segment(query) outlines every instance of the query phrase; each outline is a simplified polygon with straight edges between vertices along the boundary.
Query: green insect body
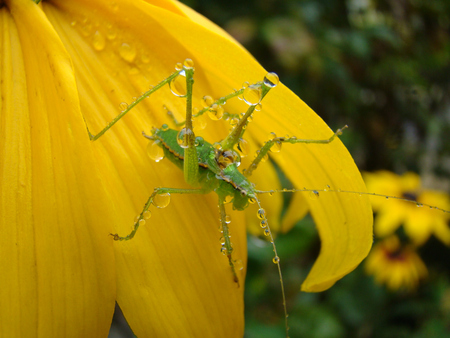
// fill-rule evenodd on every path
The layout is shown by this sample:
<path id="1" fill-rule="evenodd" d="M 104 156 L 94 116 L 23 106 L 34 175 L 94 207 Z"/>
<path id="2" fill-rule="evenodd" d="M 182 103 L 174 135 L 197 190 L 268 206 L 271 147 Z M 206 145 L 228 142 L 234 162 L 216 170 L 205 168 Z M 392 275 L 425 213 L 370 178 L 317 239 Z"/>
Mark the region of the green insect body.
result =
<path id="1" fill-rule="evenodd" d="M 246 87 L 212 102 L 204 109 L 194 114 L 192 108 L 193 62 L 187 58 L 183 65 L 178 64 L 175 72 L 143 94 L 132 103 L 95 136 L 88 131 L 89 137 L 94 141 L 98 139 L 136 105 L 167 84 L 171 86 L 180 79 L 185 79 L 185 88 L 180 91 L 171 89 L 175 96 L 186 98 L 186 120 L 178 123 L 172 114 L 168 113 L 177 127 L 186 126 L 179 131 L 164 125 L 160 128 L 153 128 L 151 135 L 142 134 L 152 142 L 148 145 L 157 154 L 149 155 L 158 162 L 165 157 L 184 172 L 185 181 L 193 187 L 192 189 L 164 188 L 155 188 L 138 216 L 133 229 L 129 234 L 123 237 L 112 233 L 113 238 L 120 241 L 132 239 L 140 226 L 145 224 L 150 215 L 149 209 L 152 204 L 161 208 L 168 204 L 170 194 L 204 194 L 215 192 L 219 200 L 218 205 L 220 213 L 221 251 L 228 259 L 234 281 L 239 285 L 239 281 L 236 271 L 240 264 L 233 258 L 233 247 L 230 239 L 229 220 L 225 210 L 225 203 L 231 203 L 235 210 L 245 210 L 250 203 L 256 203 L 259 209 L 257 213 L 264 235 L 268 237 L 274 252 L 273 262 L 277 265 L 280 281 L 285 319 L 286 336 L 288 336 L 288 319 L 284 287 L 279 258 L 272 234 L 264 211 L 257 196 L 263 193 L 308 191 L 317 197 L 319 192 L 336 193 L 345 193 L 376 196 L 401 200 L 413 203 L 417 202 L 405 198 L 372 193 L 329 189 L 288 189 L 265 191 L 257 190 L 249 178 L 273 146 L 280 147 L 282 143 L 325 144 L 332 142 L 347 126 L 338 130 L 327 139 L 318 140 L 300 139 L 293 137 L 273 137 L 264 144 L 249 167 L 241 172 L 238 168 L 240 164 L 239 145 L 250 118 L 258 105 L 267 93 L 278 84 L 278 77 L 273 73 L 267 74 L 263 81 Z M 225 139 L 218 143 L 212 144 L 199 137 L 195 137 L 192 123 L 193 117 L 198 117 L 209 111 L 215 111 L 228 100 L 241 95 L 250 107 L 244 114 L 230 116 L 237 122 Z M 449 211 L 433 206 L 428 207 L 445 212 Z"/>

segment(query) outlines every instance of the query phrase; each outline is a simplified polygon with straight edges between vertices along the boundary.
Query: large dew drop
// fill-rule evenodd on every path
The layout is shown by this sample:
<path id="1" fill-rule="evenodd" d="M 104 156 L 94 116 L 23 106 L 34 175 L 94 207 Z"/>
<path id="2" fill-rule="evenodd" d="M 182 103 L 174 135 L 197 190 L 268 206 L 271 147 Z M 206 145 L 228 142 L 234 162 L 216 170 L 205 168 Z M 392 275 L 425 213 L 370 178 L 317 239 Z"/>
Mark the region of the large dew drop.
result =
<path id="1" fill-rule="evenodd" d="M 163 194 L 159 194 L 154 197 L 152 202 L 154 206 L 155 206 L 158 208 L 164 208 L 168 206 L 170 202 L 170 195 L 169 193 L 165 193 Z"/>
<path id="2" fill-rule="evenodd" d="M 135 60 L 136 56 L 136 50 L 134 46 L 130 45 L 127 43 L 122 43 L 119 48 L 119 54 L 122 58 L 123 59 L 128 62 L 131 63 Z"/>
<path id="3" fill-rule="evenodd" d="M 194 137 L 194 133 L 191 129 L 185 128 L 183 128 L 178 132 L 177 137 L 177 142 L 180 147 L 184 148 L 188 148 L 189 146 L 189 136 Z"/>
<path id="4" fill-rule="evenodd" d="M 147 153 L 150 158 L 156 162 L 157 162 L 161 161 L 164 157 L 164 151 L 160 145 L 160 140 L 150 141 L 147 147 Z"/>
<path id="5" fill-rule="evenodd" d="M 184 70 L 182 70 L 173 80 L 169 82 L 169 86 L 172 93 L 176 96 L 180 97 L 184 97 L 187 95 L 186 80 L 186 75 Z"/>
<path id="6" fill-rule="evenodd" d="M 262 99 L 262 90 L 260 85 L 250 85 L 244 89 L 243 95 L 243 99 L 248 105 L 252 106 L 256 105 L 260 103 Z"/>

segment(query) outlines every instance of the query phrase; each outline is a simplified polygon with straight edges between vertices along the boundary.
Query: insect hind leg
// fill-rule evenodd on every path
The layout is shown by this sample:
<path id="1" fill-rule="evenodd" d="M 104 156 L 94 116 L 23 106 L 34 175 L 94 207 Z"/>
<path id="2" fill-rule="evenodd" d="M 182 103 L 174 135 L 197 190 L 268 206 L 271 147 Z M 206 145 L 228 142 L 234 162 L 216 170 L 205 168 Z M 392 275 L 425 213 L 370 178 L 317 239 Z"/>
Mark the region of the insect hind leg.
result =
<path id="1" fill-rule="evenodd" d="M 155 188 L 153 192 L 145 204 L 143 209 L 141 213 L 137 217 L 132 231 L 126 236 L 122 237 L 117 234 L 110 234 L 115 241 L 124 241 L 132 239 L 135 235 L 139 227 L 145 224 L 147 219 L 149 219 L 151 215 L 149 208 L 153 203 L 156 207 L 163 208 L 169 204 L 170 200 L 170 194 L 205 194 L 210 192 L 203 189 L 189 189 L 167 188 L 159 187 Z M 169 194 L 168 200 L 160 202 L 154 202 L 158 195 L 162 195 L 165 194 Z"/>

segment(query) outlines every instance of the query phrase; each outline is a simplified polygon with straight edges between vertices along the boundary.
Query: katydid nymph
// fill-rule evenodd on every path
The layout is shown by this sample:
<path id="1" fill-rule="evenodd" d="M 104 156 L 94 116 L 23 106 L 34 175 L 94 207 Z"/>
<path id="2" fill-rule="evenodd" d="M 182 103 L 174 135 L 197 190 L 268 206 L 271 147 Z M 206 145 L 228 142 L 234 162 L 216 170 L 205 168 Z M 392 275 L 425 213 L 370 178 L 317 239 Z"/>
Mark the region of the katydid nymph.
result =
<path id="1" fill-rule="evenodd" d="M 274 147 L 280 147 L 282 143 L 328 144 L 341 134 L 345 126 L 329 136 L 329 138 L 314 140 L 291 137 L 271 137 L 262 147 L 248 168 L 239 172 L 240 156 L 238 151 L 242 145 L 242 139 L 250 119 L 263 98 L 278 84 L 278 75 L 269 72 L 262 81 L 245 87 L 217 100 L 209 100 L 207 107 L 194 113 L 192 101 L 194 67 L 192 61 L 188 59 L 182 64 L 178 64 L 175 72 L 143 94 L 127 107 L 102 130 L 95 136 L 88 131 L 91 140 L 97 140 L 135 106 L 165 85 L 169 85 L 174 95 L 186 99 L 186 108 L 185 121 L 178 122 L 173 115 L 169 115 L 175 127 L 184 127 L 180 130 L 172 129 L 166 124 L 152 130 L 150 134 L 143 132 L 143 136 L 150 140 L 149 149 L 149 156 L 158 163 L 165 157 L 183 171 L 185 181 L 193 188 L 183 189 L 165 187 L 154 189 L 137 218 L 131 232 L 126 235 L 112 234 L 114 241 L 124 241 L 132 239 L 140 226 L 144 225 L 151 215 L 150 206 L 163 207 L 167 205 L 171 194 L 207 194 L 213 192 L 217 193 L 220 218 L 220 251 L 227 257 L 230 268 L 230 276 L 238 286 L 243 282 L 239 280 L 237 272 L 241 264 L 233 255 L 233 245 L 230 238 L 230 221 L 226 213 L 225 205 L 230 202 L 235 210 L 245 210 L 250 203 L 255 203 L 258 207 L 257 215 L 263 232 L 273 246 L 273 262 L 277 267 L 280 281 L 285 320 L 286 336 L 288 336 L 288 318 L 285 293 L 279 257 L 272 232 L 263 207 L 258 196 L 263 193 L 308 191 L 316 197 L 322 192 L 365 194 L 388 197 L 370 193 L 327 189 L 277 189 L 269 191 L 263 191 L 256 189 L 250 178 L 253 172 L 268 154 L 269 150 Z M 200 137 L 196 137 L 192 120 L 206 113 L 222 114 L 221 107 L 226 101 L 241 96 L 249 106 L 246 112 L 232 117 L 235 122 L 230 132 L 222 141 L 212 144 Z"/>

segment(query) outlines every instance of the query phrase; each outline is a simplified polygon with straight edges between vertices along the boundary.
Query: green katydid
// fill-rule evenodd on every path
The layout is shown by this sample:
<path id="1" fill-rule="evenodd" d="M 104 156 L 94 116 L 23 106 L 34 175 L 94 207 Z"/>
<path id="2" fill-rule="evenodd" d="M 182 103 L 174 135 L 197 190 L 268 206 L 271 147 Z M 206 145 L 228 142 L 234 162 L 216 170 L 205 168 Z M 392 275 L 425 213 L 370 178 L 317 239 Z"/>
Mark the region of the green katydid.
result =
<path id="1" fill-rule="evenodd" d="M 278 147 L 283 143 L 327 144 L 333 141 L 347 126 L 339 129 L 327 139 L 316 140 L 300 139 L 293 137 L 274 137 L 267 141 L 247 169 L 239 172 L 240 154 L 234 149 L 239 149 L 242 138 L 250 118 L 266 94 L 278 84 L 278 75 L 269 72 L 262 81 L 241 89 L 217 100 L 212 100 L 207 107 L 193 114 L 192 95 L 194 68 L 192 60 L 186 59 L 184 65 L 178 64 L 174 73 L 144 93 L 125 109 L 96 135 L 91 134 L 88 128 L 89 138 L 94 141 L 98 139 L 134 107 L 162 87 L 168 84 L 175 95 L 186 98 L 186 114 L 185 121 L 179 122 L 169 114 L 177 127 L 185 126 L 180 130 L 171 129 L 165 124 L 160 128 L 153 128 L 151 135 L 142 134 L 151 141 L 149 155 L 157 162 L 166 157 L 184 172 L 185 181 L 193 187 L 192 189 L 162 188 L 155 188 L 135 222 L 133 229 L 128 235 L 122 237 L 117 234 L 112 234 L 115 241 L 132 240 L 140 226 L 145 224 L 150 217 L 150 206 L 164 207 L 168 204 L 171 194 L 206 194 L 214 191 L 218 196 L 218 203 L 220 214 L 220 226 L 222 234 L 220 240 L 222 253 L 227 256 L 233 279 L 239 285 L 237 273 L 239 262 L 233 258 L 233 246 L 230 239 L 229 220 L 225 210 L 225 204 L 231 202 L 234 209 L 243 210 L 251 203 L 256 203 L 258 207 L 257 215 L 265 235 L 271 242 L 274 254 L 273 261 L 277 266 L 280 280 L 285 318 L 286 335 L 288 335 L 287 310 L 283 280 L 279 258 L 273 235 L 268 223 L 265 211 L 262 207 L 258 195 L 264 193 L 308 191 L 316 197 L 321 192 L 333 192 L 361 194 L 412 201 L 402 198 L 371 193 L 327 189 L 288 189 L 265 191 L 257 190 L 248 178 L 266 156 L 272 147 Z M 248 110 L 243 114 L 234 116 L 236 123 L 227 137 L 220 142 L 211 144 L 194 134 L 193 119 L 207 112 L 222 113 L 218 110 L 227 100 L 241 95 L 248 104 Z M 433 207 L 441 211 L 445 210 Z M 181 85 L 182 89 L 176 87 Z"/>

